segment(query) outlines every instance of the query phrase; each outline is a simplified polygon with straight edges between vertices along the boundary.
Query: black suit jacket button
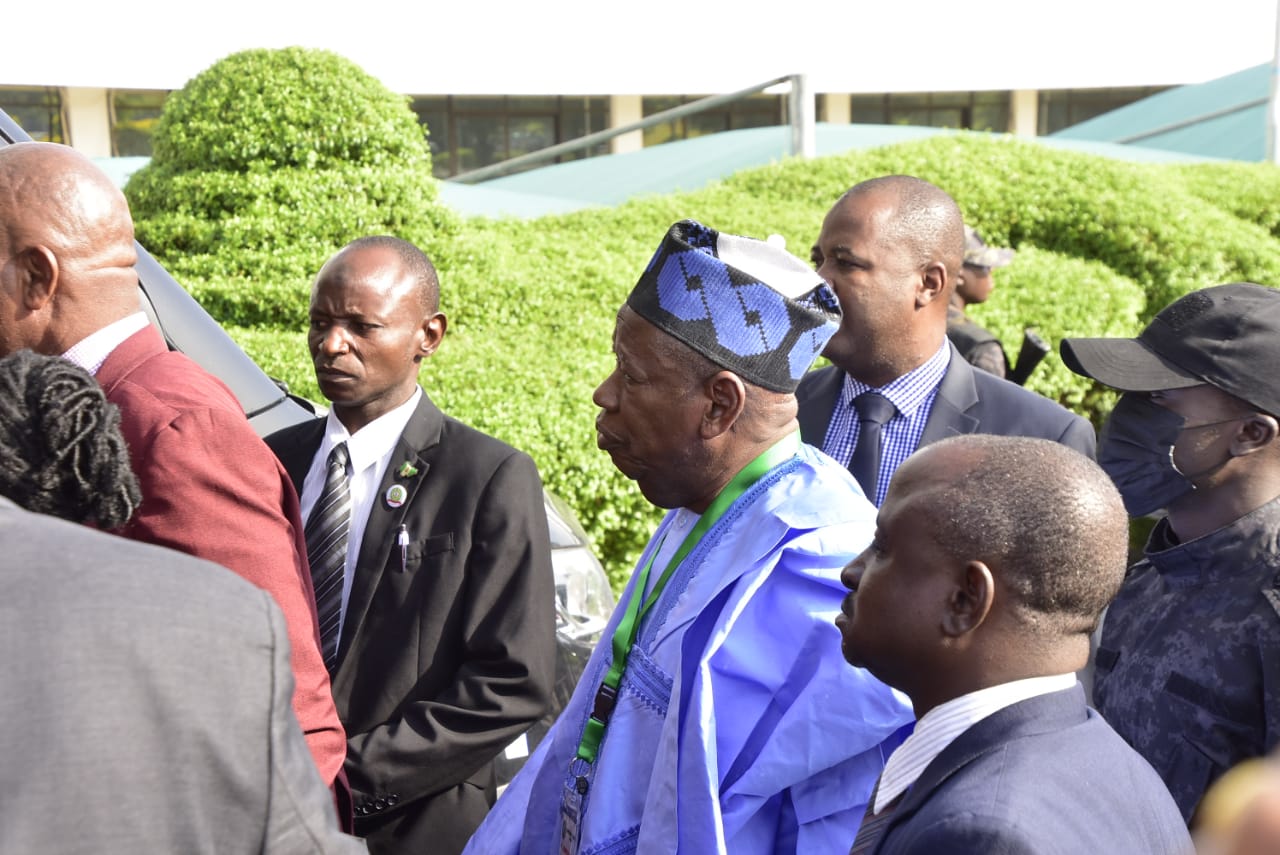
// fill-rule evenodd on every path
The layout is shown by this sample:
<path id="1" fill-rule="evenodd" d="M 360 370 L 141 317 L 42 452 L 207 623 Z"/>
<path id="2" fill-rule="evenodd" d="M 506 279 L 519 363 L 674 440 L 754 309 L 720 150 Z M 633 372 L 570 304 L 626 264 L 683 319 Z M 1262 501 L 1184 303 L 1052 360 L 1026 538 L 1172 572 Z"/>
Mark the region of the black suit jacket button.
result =
<path id="1" fill-rule="evenodd" d="M 378 811 L 385 810 L 387 806 L 387 802 L 382 799 L 376 799 L 373 805 L 374 809 Z"/>
<path id="2" fill-rule="evenodd" d="M 386 797 L 386 803 L 388 807 L 393 806 L 397 804 L 399 800 L 398 795 L 392 794 Z"/>

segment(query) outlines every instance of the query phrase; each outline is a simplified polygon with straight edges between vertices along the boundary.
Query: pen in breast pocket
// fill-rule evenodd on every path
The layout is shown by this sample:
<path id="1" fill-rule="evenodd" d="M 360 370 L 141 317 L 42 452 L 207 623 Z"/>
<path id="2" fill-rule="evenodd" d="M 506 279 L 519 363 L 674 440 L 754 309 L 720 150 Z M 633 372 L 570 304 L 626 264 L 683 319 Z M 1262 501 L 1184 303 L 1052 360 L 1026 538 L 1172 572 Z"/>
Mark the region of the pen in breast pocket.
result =
<path id="1" fill-rule="evenodd" d="M 409 543 L 409 536 L 406 525 L 402 524 L 398 528 L 397 541 L 400 550 L 401 566 L 402 572 L 407 572 L 407 555 Z"/>

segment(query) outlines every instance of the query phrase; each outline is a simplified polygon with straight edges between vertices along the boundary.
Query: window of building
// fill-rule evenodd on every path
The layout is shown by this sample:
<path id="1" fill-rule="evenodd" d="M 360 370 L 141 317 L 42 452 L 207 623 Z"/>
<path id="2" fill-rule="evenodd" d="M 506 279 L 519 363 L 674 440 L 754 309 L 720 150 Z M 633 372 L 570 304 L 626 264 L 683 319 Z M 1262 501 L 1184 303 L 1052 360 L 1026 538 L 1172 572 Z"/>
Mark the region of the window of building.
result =
<path id="1" fill-rule="evenodd" d="M 1010 93 L 1001 91 L 978 92 L 893 93 L 853 95 L 850 100 L 852 123 L 907 125 L 1005 132 L 1010 128 Z"/>
<path id="2" fill-rule="evenodd" d="M 64 129 L 65 125 L 61 97 L 58 89 L 51 87 L 20 87 L 0 86 L 0 105 L 34 140 L 65 143 Z"/>
<path id="3" fill-rule="evenodd" d="M 114 156 L 152 156 L 152 136 L 162 111 L 168 92 L 161 90 L 112 90 L 109 97 L 112 152 Z"/>
<path id="4" fill-rule="evenodd" d="M 1038 135 L 1047 135 L 1165 90 L 1169 87 L 1152 86 L 1123 88 L 1091 89 L 1042 90 L 1038 97 Z"/>
<path id="5" fill-rule="evenodd" d="M 492 97 L 431 96 L 412 98 L 411 106 L 427 128 L 435 176 L 446 178 L 581 137 L 608 128 L 608 98 L 598 96 Z M 609 152 L 605 142 L 586 151 L 573 152 L 559 156 L 553 162 L 561 162 Z"/>
<path id="6" fill-rule="evenodd" d="M 643 143 L 646 147 L 674 140 L 688 139 L 704 135 L 743 128 L 773 126 L 787 123 L 785 96 L 757 94 L 726 105 L 682 117 L 646 128 L 643 132 Z M 688 103 L 700 100 L 701 96 L 650 96 L 642 98 L 642 110 L 645 117 Z"/>

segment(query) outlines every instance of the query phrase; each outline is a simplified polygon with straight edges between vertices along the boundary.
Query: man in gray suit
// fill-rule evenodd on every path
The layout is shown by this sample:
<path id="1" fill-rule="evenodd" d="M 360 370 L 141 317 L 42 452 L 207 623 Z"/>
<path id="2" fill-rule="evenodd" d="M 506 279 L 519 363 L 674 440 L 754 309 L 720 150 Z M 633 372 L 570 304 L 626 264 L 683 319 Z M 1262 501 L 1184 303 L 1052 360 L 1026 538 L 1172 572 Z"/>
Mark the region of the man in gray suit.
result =
<path id="1" fill-rule="evenodd" d="M 331 796 L 321 780 L 291 708 L 292 680 L 285 623 L 271 596 L 223 568 L 167 549 L 131 541 L 20 508 L 0 496 L 0 552 L 5 556 L 0 576 L 0 722 L 0 853 L 57 853 L 61 855 L 134 855 L 138 853 L 365 853 L 364 843 L 339 832 Z"/>
<path id="2" fill-rule="evenodd" d="M 286 623 L 272 596 L 214 563 L 77 525 L 86 522 L 113 529 L 125 525 L 143 500 L 121 428 L 121 415 L 92 374 L 67 359 L 18 350 L 0 361 L 0 622 L 0 854 L 117 855 L 140 853 L 351 853 L 367 851 L 360 841 L 339 833 L 334 807 L 292 709 L 293 682 Z"/>
<path id="3" fill-rule="evenodd" d="M 894 175 L 867 180 L 846 191 L 827 215 L 811 256 L 818 271 L 834 288 L 843 310 L 843 324 L 822 353 L 833 365 L 808 374 L 797 390 L 802 438 L 849 467 L 873 503 L 880 506 L 895 468 L 919 447 L 952 435 L 975 433 L 1036 437 L 1057 441 L 1092 457 L 1096 440 L 1088 421 L 1041 396 L 976 369 L 964 360 L 946 338 L 947 307 L 961 267 L 965 243 L 962 215 L 954 200 L 943 190 L 917 177 Z"/>

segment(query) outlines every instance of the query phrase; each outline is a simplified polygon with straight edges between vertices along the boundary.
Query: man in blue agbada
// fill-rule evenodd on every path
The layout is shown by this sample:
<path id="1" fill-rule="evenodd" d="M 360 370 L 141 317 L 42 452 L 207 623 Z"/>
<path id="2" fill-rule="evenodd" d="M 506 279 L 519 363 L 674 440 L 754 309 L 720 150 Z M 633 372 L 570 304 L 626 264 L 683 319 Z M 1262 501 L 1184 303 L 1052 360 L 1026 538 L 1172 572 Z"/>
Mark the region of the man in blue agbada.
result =
<path id="1" fill-rule="evenodd" d="M 598 444 L 652 503 L 669 510 L 650 542 L 567 708 L 472 839 L 466 853 L 690 853 L 847 852 L 879 771 L 914 720 L 906 700 L 865 672 L 845 665 L 833 621 L 842 600 L 839 570 L 871 540 L 875 511 L 846 469 L 799 439 L 794 388 L 840 322 L 840 309 L 830 287 L 800 260 L 768 244 L 683 221 L 672 227 L 618 315 L 613 344 L 617 366 L 596 391 Z"/>

